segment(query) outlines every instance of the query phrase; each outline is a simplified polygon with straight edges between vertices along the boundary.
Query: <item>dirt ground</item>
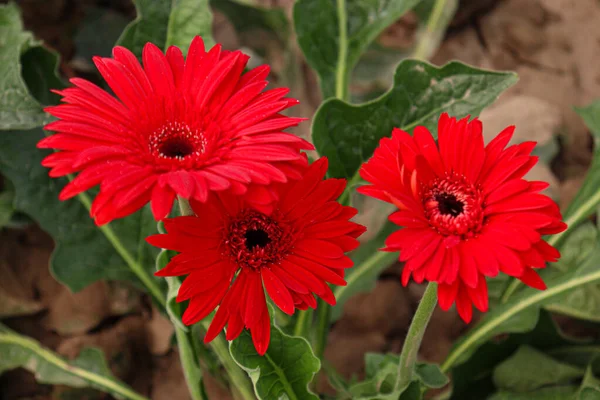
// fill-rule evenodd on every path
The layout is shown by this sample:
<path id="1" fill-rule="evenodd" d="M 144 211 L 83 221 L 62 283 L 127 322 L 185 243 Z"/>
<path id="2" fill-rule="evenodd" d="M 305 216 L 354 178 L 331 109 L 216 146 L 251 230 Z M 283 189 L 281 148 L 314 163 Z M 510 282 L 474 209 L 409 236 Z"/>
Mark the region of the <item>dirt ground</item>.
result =
<path id="1" fill-rule="evenodd" d="M 494 135 L 507 125 L 516 124 L 516 140 L 537 140 L 546 156 L 531 178 L 552 182 L 549 193 L 564 207 L 577 191 L 591 158 L 591 139 L 588 131 L 573 110 L 573 106 L 584 106 L 600 95 L 600 9 L 597 0 L 463 0 L 443 43 L 432 59 L 438 66 L 454 58 L 478 67 L 517 71 L 520 81 L 480 116 L 489 135 Z M 172 331 L 168 322 L 129 286 L 119 283 L 99 282 L 74 295 L 56 282 L 48 273 L 48 260 L 52 250 L 52 240 L 36 226 L 21 230 L 4 229 L 0 234 L 0 316 L 9 327 L 32 337 L 67 357 L 74 357 L 83 346 L 96 346 L 103 349 L 116 375 L 153 399 L 187 399 L 186 389 L 177 354 L 170 341 Z M 325 358 L 344 376 L 362 375 L 365 352 L 399 352 L 413 312 L 424 288 L 413 284 L 404 289 L 399 282 L 400 265 L 393 265 L 382 275 L 374 292 L 356 295 L 346 304 L 343 317 L 332 327 Z M 62 72 L 68 75 L 86 72 L 73 60 L 78 51 L 71 34 L 82 24 L 87 9 L 92 5 L 106 7 L 131 20 L 136 12 L 131 3 L 114 0 L 26 0 L 19 2 L 23 9 L 26 26 L 63 55 Z M 454 313 L 437 310 L 426 334 L 421 352 L 422 359 L 439 362 L 444 359 L 455 339 L 467 328 Z M 0 376 L 0 399 L 26 399 L 69 398 L 69 388 L 36 384 L 32 375 L 23 370 L 15 370 Z M 310 117 L 319 101 L 315 78 L 302 62 L 298 69 L 306 79 L 292 87 L 292 94 L 303 101 L 302 115 Z M 409 15 L 386 31 L 379 40 L 388 44 L 412 41 Z M 222 15 L 215 16 L 215 38 L 230 48 L 244 43 Z M 208 390 L 220 399 L 229 398 L 218 383 L 208 380 Z M 292 1 L 269 0 L 265 4 L 282 4 L 289 14 Z M 331 390 L 322 378 L 318 387 L 325 392 Z M 282 61 L 271 54 L 275 72 Z M 88 398 L 109 398 L 91 392 Z"/>

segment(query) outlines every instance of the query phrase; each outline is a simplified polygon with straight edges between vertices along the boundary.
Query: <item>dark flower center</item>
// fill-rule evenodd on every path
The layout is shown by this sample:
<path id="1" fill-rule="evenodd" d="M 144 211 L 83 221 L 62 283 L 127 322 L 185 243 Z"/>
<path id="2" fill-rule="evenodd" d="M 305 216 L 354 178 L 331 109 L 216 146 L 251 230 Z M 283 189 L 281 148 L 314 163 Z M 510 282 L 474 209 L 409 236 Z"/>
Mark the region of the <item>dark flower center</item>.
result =
<path id="1" fill-rule="evenodd" d="M 281 261 L 291 251 L 293 244 L 293 233 L 286 223 L 281 221 L 276 215 L 267 215 L 252 209 L 244 209 L 233 218 L 224 232 L 224 243 L 234 263 L 241 267 L 247 267 L 258 269 Z"/>
<path id="2" fill-rule="evenodd" d="M 439 212 L 443 215 L 450 215 L 454 217 L 460 215 L 463 211 L 464 207 L 464 203 L 458 200 L 454 194 L 446 193 L 442 193 L 435 196 L 435 200 L 438 202 L 438 206 Z"/>
<path id="3" fill-rule="evenodd" d="M 193 153 L 195 149 L 193 145 L 190 141 L 185 138 L 181 137 L 174 137 L 166 140 L 160 145 L 159 150 L 160 154 L 168 158 L 184 158 Z"/>
<path id="4" fill-rule="evenodd" d="M 149 148 L 151 153 L 155 156 L 163 159 L 182 160 L 194 155 L 200 155 L 205 152 L 207 142 L 205 137 L 200 131 L 190 128 L 187 124 L 178 122 L 169 122 L 149 136 Z"/>
<path id="5" fill-rule="evenodd" d="M 266 246 L 271 242 L 268 233 L 261 229 L 250 229 L 246 231 L 245 236 L 246 240 L 245 244 L 247 249 L 251 251 L 256 247 L 264 248 Z"/>
<path id="6" fill-rule="evenodd" d="M 428 219 L 431 226 L 437 230 L 440 234 L 450 236 L 459 236 L 467 238 L 477 235 L 483 226 L 483 196 L 479 188 L 464 177 L 453 173 L 447 173 L 445 177 L 436 179 L 421 188 L 422 199 L 425 215 Z"/>

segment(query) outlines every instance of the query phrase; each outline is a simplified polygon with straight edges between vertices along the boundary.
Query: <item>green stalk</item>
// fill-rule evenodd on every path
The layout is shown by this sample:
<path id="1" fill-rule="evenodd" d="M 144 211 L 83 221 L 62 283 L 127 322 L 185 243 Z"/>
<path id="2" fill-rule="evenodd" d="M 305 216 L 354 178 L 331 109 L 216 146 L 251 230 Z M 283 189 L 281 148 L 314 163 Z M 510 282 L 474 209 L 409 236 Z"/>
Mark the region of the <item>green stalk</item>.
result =
<path id="1" fill-rule="evenodd" d="M 176 324 L 174 325 L 181 363 L 188 389 L 193 400 L 204 400 L 202 392 L 202 373 L 199 361 L 200 359 L 194 346 L 191 331 L 184 331 L 184 329 Z M 194 215 L 188 201 L 178 197 L 178 203 L 181 215 Z"/>
<path id="2" fill-rule="evenodd" d="M 300 311 L 294 329 L 294 336 L 300 336 L 305 338 L 309 338 L 308 337 L 312 323 L 313 315 L 313 309 L 309 308 L 306 310 Z"/>
<path id="3" fill-rule="evenodd" d="M 315 339 L 315 355 L 322 360 L 327 341 L 329 329 L 329 323 L 331 311 L 331 307 L 326 303 L 320 299 L 318 300 L 317 315 L 317 335 Z"/>
<path id="4" fill-rule="evenodd" d="M 335 97 L 345 101 L 348 94 L 348 79 L 349 75 L 347 57 L 348 46 L 346 0 L 337 0 L 336 4 L 337 6 L 339 38 L 339 49 L 336 73 Z"/>
<path id="5" fill-rule="evenodd" d="M 445 9 L 447 0 L 436 0 L 434 6 L 427 22 L 426 30 L 418 42 L 417 46 L 414 52 L 413 57 L 417 59 L 426 59 L 429 52 L 429 49 L 431 38 L 434 35 Z"/>
<path id="6" fill-rule="evenodd" d="M 235 362 L 230 355 L 227 342 L 221 334 L 212 341 L 210 345 L 221 362 L 229 377 L 232 390 L 237 391 L 241 399 L 248 400 L 254 400 L 255 398 L 252 390 L 249 384 L 245 374 Z M 195 215 L 189 203 L 189 201 L 181 197 L 177 197 L 181 215 L 186 216 Z M 210 321 L 206 317 L 201 323 L 203 328 L 207 331 L 210 325 Z M 182 359 L 182 365 L 185 371 L 186 366 Z M 195 354 L 196 359 L 199 357 Z M 191 346 L 191 342 L 188 344 Z"/>
<path id="7" fill-rule="evenodd" d="M 228 344 L 221 333 L 210 344 L 215 353 L 221 362 L 228 375 L 231 387 L 234 393 L 234 397 L 245 400 L 255 400 L 254 392 L 249 383 L 245 373 L 241 369 L 234 361 L 230 354 Z M 210 320 L 205 319 L 201 323 L 204 329 L 207 331 L 210 325 Z"/>
<path id="8" fill-rule="evenodd" d="M 162 306 L 166 308 L 166 301 L 165 296 L 158 284 L 146 270 L 134 258 L 122 244 L 110 225 L 111 224 L 106 224 L 99 227 L 100 230 L 132 271 L 137 276 L 157 302 Z M 80 193 L 78 197 L 81 202 L 89 212 L 91 209 L 91 201 L 89 197 L 86 193 Z M 68 180 L 72 180 L 71 175 Z"/>
<path id="9" fill-rule="evenodd" d="M 202 372 L 198 362 L 198 358 L 195 353 L 190 333 L 183 330 L 175 325 L 175 330 L 180 359 L 186 382 L 190 395 L 193 400 L 204 400 L 204 397 L 202 393 Z"/>
<path id="10" fill-rule="evenodd" d="M 437 304 L 437 285 L 434 281 L 428 284 L 414 316 L 405 340 L 399 360 L 398 375 L 395 386 L 395 391 L 400 390 L 408 386 L 412 380 L 418 353 L 422 340 L 424 334 L 432 314 Z"/>
<path id="11" fill-rule="evenodd" d="M 2 332 L 0 335 L 0 344 L 6 344 L 19 346 L 27 349 L 48 363 L 68 374 L 91 383 L 98 389 L 112 394 L 128 400 L 149 400 L 144 396 L 142 396 L 120 382 L 95 372 L 86 370 L 79 367 L 68 362 L 58 355 L 46 348 L 41 346 L 39 343 L 30 338 L 11 332 Z"/>

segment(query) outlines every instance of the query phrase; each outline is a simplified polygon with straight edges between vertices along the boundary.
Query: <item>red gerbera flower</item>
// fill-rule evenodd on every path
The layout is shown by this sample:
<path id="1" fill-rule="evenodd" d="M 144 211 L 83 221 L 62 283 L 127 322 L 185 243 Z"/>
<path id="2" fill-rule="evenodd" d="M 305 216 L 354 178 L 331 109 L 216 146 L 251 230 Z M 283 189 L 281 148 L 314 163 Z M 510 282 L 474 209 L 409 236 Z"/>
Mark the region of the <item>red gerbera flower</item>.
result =
<path id="1" fill-rule="evenodd" d="M 438 294 L 440 307 L 447 311 L 455 301 L 458 312 L 464 321 L 469 322 L 472 316 L 472 304 L 482 312 L 488 309 L 487 287 L 485 277 L 494 277 L 501 271 L 532 287 L 543 290 L 546 286 L 534 269 L 546 267 L 546 262 L 556 261 L 560 256 L 559 252 L 542 239 L 542 235 L 553 234 L 566 230 L 558 206 L 550 198 L 538 193 L 547 187 L 548 183 L 524 180 L 523 176 L 536 164 L 538 158 L 530 155 L 536 142 L 527 142 L 505 148 L 512 137 L 514 126 L 508 127 L 484 147 L 481 122 L 476 119 L 468 123 L 468 117 L 458 121 L 443 113 L 438 122 L 438 146 L 426 127 L 419 126 L 415 128 L 413 137 L 399 129 L 394 129 L 391 138 L 383 138 L 372 159 L 363 165 L 360 175 L 372 185 L 359 188 L 361 193 L 395 204 L 400 210 L 390 215 L 390 221 L 405 228 L 390 235 L 386 241 L 387 251 L 400 251 L 400 260 L 405 262 L 401 280 L 405 286 L 411 275 L 418 284 L 424 280 L 438 282 Z"/>
<path id="2" fill-rule="evenodd" d="M 237 194 L 245 194 L 251 185 L 247 200 L 266 205 L 272 201 L 273 193 L 267 184 L 300 178 L 300 171 L 307 163 L 300 150 L 313 148 L 308 142 L 282 130 L 298 124 L 302 119 L 285 117 L 279 112 L 296 104 L 297 100 L 284 97 L 289 91 L 285 88 L 262 91 L 267 85 L 268 66 L 261 66 L 243 74 L 248 57 L 239 51 L 232 52 L 222 51 L 219 44 L 206 53 L 201 37 L 196 37 L 191 44 L 186 60 L 178 48 L 171 46 L 165 55 L 154 45 L 148 42 L 143 50 L 143 69 L 133 54 L 125 48 L 115 46 L 112 58 L 95 57 L 94 62 L 117 98 L 89 82 L 78 78 L 70 79 L 74 87 L 55 92 L 63 96 L 63 104 L 45 109 L 60 120 L 46 125 L 45 129 L 59 132 L 39 142 L 38 147 L 61 150 L 44 158 L 43 165 L 52 168 L 50 174 L 53 178 L 81 172 L 61 193 L 60 199 L 65 200 L 100 183 L 100 191 L 93 204 L 91 214 L 99 225 L 132 213 L 151 201 L 155 219 L 162 219 L 169 213 L 176 195 L 205 202 L 209 192 L 229 190 Z"/>
<path id="3" fill-rule="evenodd" d="M 167 266 L 155 274 L 159 276 L 188 275 L 179 290 L 177 301 L 191 300 L 183 316 L 183 323 L 190 325 L 204 318 L 219 304 L 218 310 L 205 337 L 205 342 L 210 342 L 227 325 L 227 340 L 234 340 L 246 326 L 250 331 L 257 351 L 261 355 L 266 352 L 270 338 L 270 318 L 263 289 L 284 313 L 293 314 L 294 309 L 316 308 L 315 294 L 331 305 L 335 304 L 335 298 L 328 284 L 345 285 L 344 269 L 353 266 L 351 259 L 343 254 L 358 247 L 357 237 L 364 231 L 364 227 L 348 220 L 356 214 L 355 208 L 340 205 L 336 200 L 346 187 L 345 179 L 323 179 L 327 169 L 327 160 L 322 158 L 309 166 L 301 180 L 275 185 L 278 201 L 272 212 L 262 212 L 246 201 L 244 197 L 225 192 L 212 195 L 204 205 L 192 200 L 191 205 L 196 215 L 169 219 L 164 222 L 167 234 L 150 236 L 147 240 L 152 245 L 181 252 Z"/>

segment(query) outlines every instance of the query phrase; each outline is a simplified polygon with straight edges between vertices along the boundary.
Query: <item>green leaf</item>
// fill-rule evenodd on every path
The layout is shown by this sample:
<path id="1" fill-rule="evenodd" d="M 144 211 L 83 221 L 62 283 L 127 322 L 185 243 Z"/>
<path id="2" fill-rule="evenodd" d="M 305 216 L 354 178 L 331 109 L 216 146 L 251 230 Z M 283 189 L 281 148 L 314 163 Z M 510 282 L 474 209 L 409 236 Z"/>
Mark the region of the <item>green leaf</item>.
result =
<path id="1" fill-rule="evenodd" d="M 565 223 L 569 226 L 568 230 L 553 236 L 551 240 L 553 244 L 560 243 L 570 232 L 573 228 L 582 222 L 594 212 L 600 203 L 600 117 L 597 116 L 600 111 L 600 99 L 586 107 L 574 109 L 583 119 L 594 136 L 595 148 L 593 160 L 583 184 L 575 197 L 563 215 Z"/>
<path id="2" fill-rule="evenodd" d="M 397 399 L 402 392 L 394 390 L 394 386 L 398 375 L 398 362 L 397 357 L 391 356 L 390 359 L 396 358 L 396 362 L 391 362 L 386 358 L 384 362 L 374 371 L 374 375 L 365 377 L 367 378 L 363 381 L 352 385 L 349 389 L 353 399 L 357 400 L 386 399 Z"/>
<path id="3" fill-rule="evenodd" d="M 592 365 L 590 364 L 586 370 L 581 386 L 574 400 L 600 400 L 600 380 L 594 376 Z"/>
<path id="4" fill-rule="evenodd" d="M 442 371 L 447 372 L 450 368 L 467 360 L 475 350 L 489 339 L 501 333 L 526 332 L 533 329 L 539 316 L 540 307 L 562 301 L 570 292 L 586 285 L 600 283 L 600 270 L 597 263 L 600 258 L 600 246 L 596 243 L 593 250 L 585 261 L 580 267 L 546 280 L 548 289 L 540 291 L 527 287 L 510 298 L 509 302 L 498 306 L 493 310 L 485 315 L 476 326 L 471 329 L 468 334 L 459 340 L 455 345 L 442 366 Z M 542 276 L 553 275 L 553 271 L 545 272 Z"/>
<path id="5" fill-rule="evenodd" d="M 59 54 L 56 52 L 40 46 L 36 46 L 31 48 L 25 52 L 21 58 L 22 76 L 30 93 L 38 102 L 44 106 L 57 104 L 60 100 L 60 96 L 50 91 L 53 89 L 61 89 L 65 87 L 64 82 L 58 78 Z"/>
<path id="6" fill-rule="evenodd" d="M 445 386 L 449 380 L 440 370 L 438 365 L 426 363 L 418 363 L 414 369 L 413 383 L 417 383 L 416 385 L 411 385 L 398 391 L 394 390 L 394 386 L 398 375 L 398 371 L 399 355 L 393 354 L 366 353 L 365 358 L 365 367 L 366 376 L 365 380 L 352 386 L 349 390 L 353 395 L 352 399 L 392 399 L 396 400 L 402 393 L 401 399 L 421 399 L 421 384 L 429 388 L 440 388 Z M 413 386 L 418 387 L 418 398 L 413 393 Z"/>
<path id="7" fill-rule="evenodd" d="M 154 270 L 154 260 L 158 250 L 146 244 L 145 239 L 148 235 L 155 232 L 155 223 L 150 211 L 146 208 L 126 218 L 118 220 L 99 229 L 90 217 L 88 210 L 81 201 L 81 197 L 62 202 L 58 200 L 58 195 L 67 180 L 49 178 L 47 169 L 41 166 L 41 161 L 50 151 L 36 149 L 37 142 L 44 136 L 40 128 L 0 136 L 0 170 L 15 186 L 15 208 L 29 215 L 37 221 L 42 228 L 52 236 L 56 244 L 51 260 L 51 270 L 56 279 L 68 286 L 72 291 L 77 291 L 98 280 L 109 279 L 139 281 L 124 262 L 123 254 L 116 251 L 115 244 L 150 272 Z M 112 244 L 107 238 L 107 234 L 112 236 Z"/>
<path id="8" fill-rule="evenodd" d="M 84 348 L 76 359 L 70 362 L 42 346 L 33 339 L 18 334 L 0 324 L 0 374 L 5 371 L 20 367 L 24 368 L 33 373 L 39 383 L 65 385 L 73 387 L 91 387 L 110 394 L 119 399 L 144 399 L 144 397 L 134 392 L 130 387 L 119 381 L 112 375 L 100 350 L 93 348 Z"/>
<path id="9" fill-rule="evenodd" d="M 152 42 L 163 50 L 172 45 L 178 46 L 186 55 L 189 45 L 195 35 L 202 35 L 206 45 L 211 47 L 214 43 L 211 32 L 212 16 L 207 0 L 135 0 L 137 18 L 127 26 L 117 43 L 131 50 L 140 59 L 145 43 Z"/>
<path id="10" fill-rule="evenodd" d="M 416 5 L 421 0 L 399 0 L 395 1 L 373 0 L 368 1 L 360 0 L 300 0 L 294 5 L 293 19 L 298 42 L 309 64 L 319 74 L 321 90 L 324 98 L 334 97 L 345 98 L 349 76 L 361 55 L 370 43 L 387 27 Z"/>
<path id="11" fill-rule="evenodd" d="M 215 44 L 212 35 L 212 14 L 210 9 L 208 0 L 174 0 L 168 24 L 165 48 L 172 45 L 180 48 L 185 56 L 192 39 L 197 35 L 202 36 L 206 47 L 211 47 Z"/>
<path id="12" fill-rule="evenodd" d="M 28 50 L 39 46 L 39 42 L 35 41 L 31 33 L 24 31 L 18 8 L 13 2 L 7 5 L 0 5 L 0 75 L 2 79 L 0 85 L 0 130 L 29 129 L 46 123 L 51 120 L 31 95 L 22 76 L 21 55 Z"/>
<path id="13" fill-rule="evenodd" d="M 172 3 L 172 0 L 135 0 L 137 15 L 136 19 L 128 25 L 117 42 L 117 45 L 125 47 L 132 51 L 138 58 L 141 58 L 142 50 L 146 43 L 151 42 L 163 50 L 165 47 Z"/>
<path id="14" fill-rule="evenodd" d="M 334 289 L 334 294 L 336 298 L 336 305 L 331 308 L 331 320 L 334 321 L 340 318 L 343 312 L 344 304 L 354 295 L 358 293 L 370 291 L 374 286 L 381 272 L 390 266 L 398 257 L 398 253 L 382 252 L 377 250 L 384 246 L 384 242 L 388 235 L 399 228 L 388 221 L 384 227 L 375 238 L 368 242 L 361 245 L 358 250 L 351 255 L 355 265 L 346 272 L 347 286 L 336 286 Z"/>
<path id="15" fill-rule="evenodd" d="M 479 114 L 483 108 L 490 104 L 506 89 L 517 81 L 517 77 L 514 73 L 504 72 L 495 72 L 474 68 L 458 62 L 451 62 L 440 68 L 424 62 L 413 60 L 405 60 L 397 67 L 393 87 L 381 97 L 364 105 L 354 106 L 336 99 L 330 99 L 322 104 L 315 115 L 312 128 L 313 140 L 318 152 L 329 159 L 329 174 L 334 177 L 347 178 L 352 182 L 356 181 L 361 164 L 371 157 L 381 138 L 390 136 L 394 126 L 410 132 L 417 125 L 427 126 L 436 136 L 436 125 L 440 114 L 445 111 L 456 117 Z"/>
<path id="16" fill-rule="evenodd" d="M 237 364 L 248 373 L 253 383 L 256 396 L 262 400 L 278 399 L 301 400 L 308 399 L 315 400 L 319 398 L 309 390 L 308 385 L 320 368 L 320 361 L 314 354 L 308 342 L 303 338 L 286 335 L 279 328 L 271 326 L 271 338 L 268 350 L 264 356 L 258 355 L 254 347 L 250 334 L 245 330 L 237 339 L 230 343 L 230 353 Z"/>
<path id="17" fill-rule="evenodd" d="M 504 391 L 499 392 L 487 399 L 490 400 L 572 400 L 577 388 L 573 386 L 565 386 L 561 387 L 544 388 L 531 393 L 516 393 Z"/>
<path id="18" fill-rule="evenodd" d="M 400 395 L 399 400 L 421 400 L 424 398 L 423 395 L 422 388 L 419 382 L 413 381 L 409 385 Z M 390 400 L 397 400 L 393 396 Z"/>
<path id="19" fill-rule="evenodd" d="M 514 354 L 518 349 L 524 345 L 530 346 L 550 356 L 554 359 L 583 369 L 587 367 L 593 358 L 600 350 L 595 351 L 596 346 L 593 342 L 566 336 L 558 327 L 549 313 L 542 310 L 537 324 L 533 330 L 528 332 L 501 336 L 484 344 L 465 362 L 452 369 L 452 400 L 461 400 L 465 398 L 471 398 L 486 399 L 495 390 L 492 379 L 492 375 L 495 368 Z"/>
<path id="20" fill-rule="evenodd" d="M 529 392 L 546 386 L 566 384 L 577 378 L 581 378 L 585 372 L 584 370 L 555 360 L 551 357 L 543 353 L 528 346 L 522 346 L 509 358 L 496 367 L 493 376 L 494 383 L 498 388 L 516 392 Z"/>
<path id="21" fill-rule="evenodd" d="M 426 387 L 431 388 L 441 388 L 448 384 L 449 380 L 447 376 L 442 372 L 437 364 L 420 363 L 415 366 L 415 373 L 418 378 Z"/>

